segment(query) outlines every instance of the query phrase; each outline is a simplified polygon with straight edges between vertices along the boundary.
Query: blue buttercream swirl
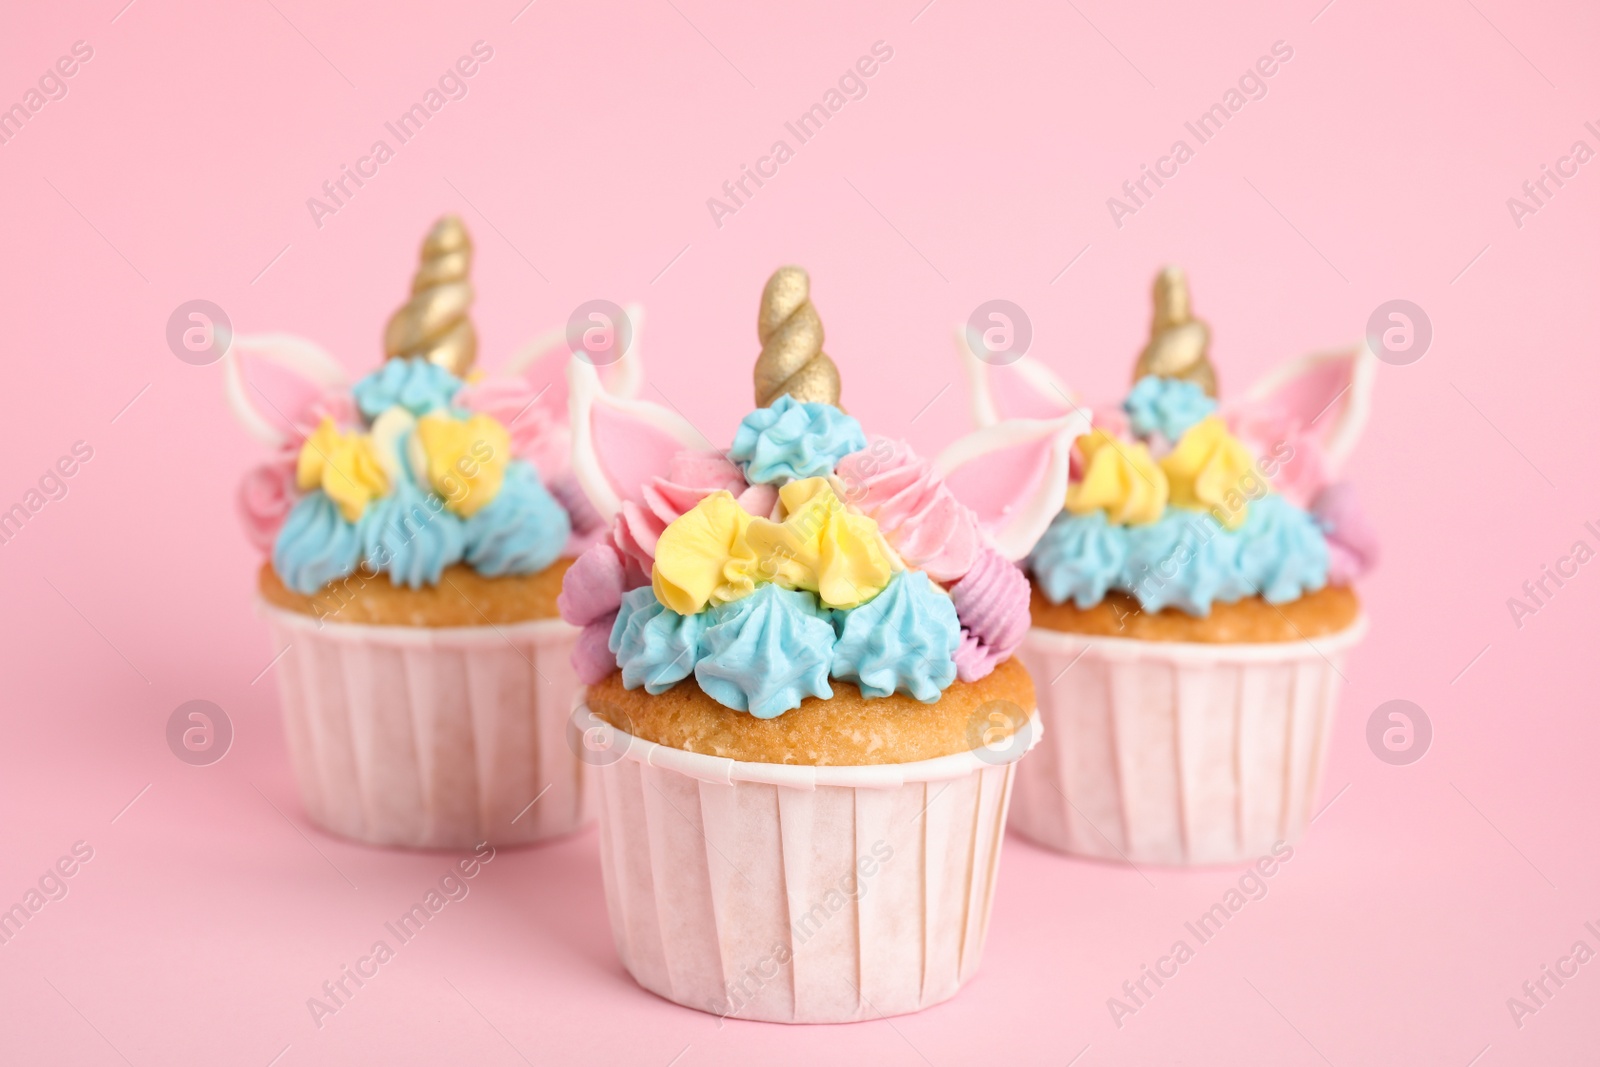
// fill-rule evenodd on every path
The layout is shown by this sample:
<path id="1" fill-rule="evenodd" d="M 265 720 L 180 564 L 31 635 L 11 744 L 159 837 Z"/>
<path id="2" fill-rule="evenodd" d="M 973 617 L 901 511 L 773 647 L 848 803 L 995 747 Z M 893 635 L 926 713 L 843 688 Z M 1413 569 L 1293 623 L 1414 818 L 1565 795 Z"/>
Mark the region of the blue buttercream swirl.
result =
<path id="1" fill-rule="evenodd" d="M 278 534 L 273 547 L 272 564 L 279 577 L 288 588 L 304 595 L 312 595 L 329 582 L 348 575 L 355 570 L 361 560 L 361 542 L 354 525 L 344 519 L 334 501 L 319 489 L 309 493 L 294 505 Z"/>
<path id="2" fill-rule="evenodd" d="M 1155 612 L 1171 606 L 1196 616 L 1207 615 L 1215 601 L 1234 602 L 1254 592 L 1239 573 L 1237 561 L 1242 539 L 1239 533 L 1227 531 L 1208 512 L 1170 507 L 1155 523 L 1127 529 L 1128 555 L 1122 585 L 1141 602 L 1141 608 Z"/>
<path id="3" fill-rule="evenodd" d="M 502 485 L 495 498 L 465 521 L 465 561 L 481 574 L 492 577 L 508 574 L 528 574 L 543 570 L 560 555 L 571 533 L 570 518 L 540 482 L 532 466 L 523 461 L 514 460 L 507 465 Z"/>
<path id="4" fill-rule="evenodd" d="M 1175 442 L 1192 426 L 1215 412 L 1218 405 L 1199 385 L 1189 381 L 1149 375 L 1138 380 L 1122 404 L 1129 418 L 1131 428 L 1137 436 L 1146 437 L 1158 433 L 1170 442 Z"/>
<path id="5" fill-rule="evenodd" d="M 463 385 L 462 381 L 449 371 L 422 358 L 387 359 L 381 368 L 363 377 L 354 384 L 352 392 L 357 407 L 368 424 L 391 407 L 399 406 L 418 416 L 446 407 Z"/>
<path id="6" fill-rule="evenodd" d="M 361 542 L 364 568 L 373 574 L 387 573 L 393 585 L 419 588 L 438 584 L 445 568 L 462 560 L 465 547 L 464 524 L 460 518 L 445 508 L 443 499 L 421 488 L 407 477 L 396 480 L 389 494 L 370 502 L 356 526 Z"/>
<path id="7" fill-rule="evenodd" d="M 919 571 L 902 571 L 894 575 L 882 593 L 868 603 L 845 612 L 834 652 L 833 675 L 856 683 L 865 697 L 884 697 L 899 690 L 924 703 L 934 703 L 955 678 L 957 670 L 953 657 L 961 639 L 960 625 L 951 599 L 933 587 L 927 574 Z"/>
<path id="8" fill-rule="evenodd" d="M 707 614 L 681 615 L 659 604 L 650 587 L 646 586 L 624 593 L 607 645 L 616 656 L 625 688 L 633 690 L 642 686 L 653 696 L 664 692 L 692 673 L 699 655 L 701 638 L 707 626 Z"/>
<path id="9" fill-rule="evenodd" d="M 743 466 L 747 480 L 753 484 L 781 484 L 790 480 L 829 475 L 842 457 L 866 448 L 866 439 L 858 421 L 832 405 L 818 402 L 798 402 L 786 393 L 769 407 L 754 410 L 741 421 L 728 454 L 730 460 Z"/>
<path id="10" fill-rule="evenodd" d="M 1059 513 L 1032 551 L 1027 563 L 1051 603 L 1062 603 L 1070 599 L 1081 609 L 1087 609 L 1102 600 L 1108 591 L 1119 583 L 1124 573 L 1128 555 L 1126 527 L 1109 524 L 1103 509 L 1076 516 L 1066 511 Z"/>
<path id="11" fill-rule="evenodd" d="M 1255 594 L 1272 603 L 1285 603 L 1326 585 L 1329 559 L 1325 538 L 1312 516 L 1276 494 L 1269 494 L 1251 504 L 1247 519 L 1236 531 L 1223 528 L 1208 512 L 1169 507 L 1154 524 L 1124 526 L 1094 521 L 1101 511 L 1082 516 L 1059 515 L 1029 558 L 1029 568 L 1045 597 L 1055 604 L 1070 599 L 1081 608 L 1093 606 L 1110 590 L 1128 593 L 1148 612 L 1173 607 L 1195 616 L 1207 616 L 1216 602 L 1231 603 Z"/>
<path id="12" fill-rule="evenodd" d="M 806 697 L 830 698 L 833 694 L 827 679 L 834 659 L 834 630 L 812 593 L 765 584 L 741 599 L 719 605 L 705 614 L 709 623 L 700 638 L 702 657 L 694 666 L 694 674 L 702 690 L 723 705 L 766 720 L 799 706 Z"/>
<path id="13" fill-rule="evenodd" d="M 1239 551 L 1238 564 L 1242 579 L 1270 603 L 1284 603 L 1326 586 L 1329 556 L 1325 534 L 1312 516 L 1277 496 L 1269 496 L 1251 505 L 1243 528 L 1245 535 Z"/>

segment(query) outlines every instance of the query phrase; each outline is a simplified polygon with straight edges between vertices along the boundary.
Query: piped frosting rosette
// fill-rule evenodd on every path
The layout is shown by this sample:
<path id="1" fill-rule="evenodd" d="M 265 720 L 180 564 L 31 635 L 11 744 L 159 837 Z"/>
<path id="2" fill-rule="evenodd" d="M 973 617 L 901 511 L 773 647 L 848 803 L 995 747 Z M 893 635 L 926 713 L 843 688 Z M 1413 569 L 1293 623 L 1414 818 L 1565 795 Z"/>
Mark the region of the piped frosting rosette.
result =
<path id="1" fill-rule="evenodd" d="M 852 682 L 869 699 L 899 692 L 931 704 L 957 679 L 976 682 L 1012 652 L 1028 629 L 1028 582 L 1013 563 L 1046 528 L 1066 488 L 1071 442 L 1089 426 L 1078 414 L 978 432 L 932 462 L 899 441 L 867 436 L 858 421 L 831 402 L 782 394 L 744 416 L 728 449 L 715 450 L 677 414 L 655 405 L 607 396 L 585 361 L 570 363 L 575 472 L 611 528 L 569 570 L 558 605 L 565 620 L 585 629 L 573 658 L 581 679 L 594 684 L 620 668 L 624 687 L 659 694 L 688 679 L 728 708 L 771 719 L 811 697 L 830 698 L 833 680 Z M 837 389 L 838 374 L 802 371 L 791 380 L 823 383 Z M 958 484 L 982 491 L 957 495 Z M 812 330 L 820 354 L 820 322 Z"/>
<path id="2" fill-rule="evenodd" d="M 1131 390 L 1101 416 L 1074 448 L 1072 477 L 1059 512 L 1028 557 L 1027 566 L 1045 599 L 1088 609 L 1114 591 L 1130 595 L 1148 612 L 1171 607 L 1202 617 L 1215 605 L 1258 595 L 1269 603 L 1282 604 L 1332 584 L 1349 585 L 1376 561 L 1376 546 L 1348 485 L 1334 479 L 1364 426 L 1374 374 L 1374 358 L 1365 346 L 1308 356 L 1283 365 L 1233 404 L 1215 400 L 1216 378 L 1205 350 L 1209 332 L 1189 315 L 1184 275 L 1170 268 L 1157 279 L 1154 335 L 1139 362 Z M 1076 399 L 1041 366 L 1025 359 L 1007 368 L 991 368 L 966 348 L 975 417 L 981 426 L 996 422 L 1006 410 L 1078 410 Z"/>

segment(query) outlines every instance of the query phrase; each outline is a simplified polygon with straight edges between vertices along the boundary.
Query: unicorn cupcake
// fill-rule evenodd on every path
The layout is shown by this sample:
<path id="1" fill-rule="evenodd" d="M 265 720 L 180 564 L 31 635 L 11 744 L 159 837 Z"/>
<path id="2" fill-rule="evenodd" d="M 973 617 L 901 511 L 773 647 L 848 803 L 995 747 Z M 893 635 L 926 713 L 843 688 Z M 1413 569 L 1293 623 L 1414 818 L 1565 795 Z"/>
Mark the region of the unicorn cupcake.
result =
<path id="1" fill-rule="evenodd" d="M 754 410 L 743 416 L 728 448 L 716 449 L 672 410 L 607 395 L 589 364 L 570 362 L 574 472 L 610 528 L 567 572 L 560 604 L 564 619 L 582 628 L 574 663 L 588 690 L 575 719 L 601 772 L 602 865 L 615 940 L 624 964 L 643 987 L 681 1004 L 725 1015 L 782 1022 L 837 1022 L 914 1011 L 952 996 L 975 969 L 984 939 L 1013 768 L 1038 737 L 1030 676 L 1011 655 L 1027 632 L 1028 584 L 1014 563 L 1045 530 L 1066 490 L 1072 441 L 1089 426 L 1079 415 L 977 432 L 931 463 L 899 441 L 869 435 L 840 405 L 840 372 L 823 350 L 823 332 L 804 270 L 786 266 L 768 280 L 759 308 Z M 989 488 L 967 499 L 951 489 L 957 479 Z M 1018 456 L 1028 457 L 1029 478 L 1004 474 Z"/>
<path id="2" fill-rule="evenodd" d="M 1207 326 L 1192 314 L 1185 277 L 1170 267 L 1155 282 L 1151 339 L 1136 362 L 1133 386 L 1120 405 L 1095 410 L 1093 430 L 1078 440 L 1063 508 L 1027 556 L 1033 628 L 1018 655 L 1036 676 L 1051 680 L 1039 699 L 1048 739 L 1019 775 L 1011 825 L 1034 841 L 1074 854 L 1141 863 L 1199 864 L 1245 862 L 1303 833 L 1317 795 L 1345 656 L 1366 630 L 1353 584 L 1376 560 L 1375 540 L 1337 471 L 1362 432 L 1376 365 L 1365 346 L 1304 357 L 1275 371 L 1236 401 L 1219 403 Z M 991 369 L 967 345 L 979 424 L 999 419 L 1002 407 L 1029 411 L 1080 410 L 1068 390 L 1036 362 Z"/>
<path id="3" fill-rule="evenodd" d="M 259 571 L 259 595 L 272 632 L 289 748 L 303 800 L 313 821 L 331 832 L 372 844 L 449 848 L 528 842 L 571 831 L 591 818 L 589 774 L 566 743 L 567 718 L 577 683 L 569 663 L 576 630 L 557 618 L 556 597 L 570 560 L 603 530 L 570 473 L 562 367 L 571 354 L 560 334 L 539 339 L 512 360 L 507 374 L 485 379 L 474 370 L 478 340 L 469 317 L 471 243 L 459 218 L 443 217 L 426 236 L 409 298 L 387 323 L 382 366 L 350 384 L 339 364 L 312 342 L 285 335 L 238 337 L 225 358 L 226 392 L 240 420 L 274 455 L 246 475 L 238 495 L 246 532 L 268 557 Z M 610 368 L 612 384 L 626 391 L 636 386 L 636 364 L 626 361 Z"/>

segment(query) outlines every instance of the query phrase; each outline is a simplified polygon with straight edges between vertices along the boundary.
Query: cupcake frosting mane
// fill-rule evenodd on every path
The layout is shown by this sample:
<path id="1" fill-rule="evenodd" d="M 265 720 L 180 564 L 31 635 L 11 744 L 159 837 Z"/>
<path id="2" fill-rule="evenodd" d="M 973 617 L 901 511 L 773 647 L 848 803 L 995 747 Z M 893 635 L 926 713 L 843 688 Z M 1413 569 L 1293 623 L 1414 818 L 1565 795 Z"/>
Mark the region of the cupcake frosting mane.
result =
<path id="1" fill-rule="evenodd" d="M 1213 605 L 1255 596 L 1278 605 L 1334 584 L 1349 585 L 1375 561 L 1376 547 L 1347 486 L 1333 478 L 1361 432 L 1372 386 L 1374 357 L 1365 345 L 1293 360 L 1234 402 L 1219 402 L 1206 325 L 1192 316 L 1184 274 L 1170 267 L 1157 278 L 1151 341 L 1137 360 L 1134 383 L 1121 404 L 1101 413 L 1074 449 L 1073 472 L 1061 509 L 1025 561 L 1036 585 L 1046 600 L 1090 609 L 1113 591 L 1131 596 L 1147 612 L 1174 608 L 1196 616 L 1209 615 Z M 1038 404 L 1077 406 L 1067 392 L 1039 387 L 1052 379 L 1032 364 L 995 370 L 983 364 L 968 350 L 975 414 L 981 425 L 999 419 L 991 375 L 1011 372 Z"/>
<path id="2" fill-rule="evenodd" d="M 767 719 L 832 693 L 831 681 L 849 681 L 868 699 L 901 693 L 931 704 L 959 677 L 975 682 L 1011 653 L 1027 628 L 1027 579 L 1000 545 L 1035 540 L 1044 530 L 1005 528 L 1045 513 L 1029 502 L 1065 493 L 1069 444 L 1088 424 L 1075 417 L 1043 422 L 1022 438 L 980 431 L 949 464 L 921 459 L 903 442 L 868 437 L 858 421 L 839 407 L 839 372 L 821 350 L 822 334 L 804 270 L 783 267 L 766 285 L 758 329 L 757 407 L 742 418 L 728 449 L 712 452 L 682 419 L 653 405 L 607 397 L 596 385 L 594 368 L 579 359 L 570 363 L 575 470 L 594 504 L 613 521 L 609 531 L 569 570 L 559 606 L 565 619 L 586 629 L 574 658 L 581 679 L 593 683 L 620 669 L 623 686 L 656 692 L 691 683 L 728 708 Z M 964 501 L 952 488 L 956 479 L 1005 487 L 985 500 Z M 998 480 L 993 473 L 1019 458 L 1036 476 Z"/>

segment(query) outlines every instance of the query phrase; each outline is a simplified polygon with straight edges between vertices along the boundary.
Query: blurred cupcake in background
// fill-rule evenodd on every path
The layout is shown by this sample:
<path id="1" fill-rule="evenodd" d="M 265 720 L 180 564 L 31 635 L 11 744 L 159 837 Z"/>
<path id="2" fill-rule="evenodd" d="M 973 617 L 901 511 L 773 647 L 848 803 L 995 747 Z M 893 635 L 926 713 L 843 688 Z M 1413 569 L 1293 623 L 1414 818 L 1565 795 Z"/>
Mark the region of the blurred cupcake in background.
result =
<path id="1" fill-rule="evenodd" d="M 1185 276 L 1170 267 L 1155 282 L 1151 339 L 1137 361 L 1132 388 L 1119 405 L 1094 411 L 1094 429 L 1078 441 L 1064 505 L 1027 557 L 1033 627 L 1019 654 L 1038 679 L 1046 742 L 1020 771 L 1011 825 L 1034 841 L 1077 855 L 1145 863 L 1193 864 L 1245 862 L 1301 835 L 1314 809 L 1345 656 L 1366 630 L 1353 584 L 1376 560 L 1376 544 L 1348 486 L 1333 480 L 1365 424 L 1376 360 L 1364 346 L 1305 357 L 1281 367 L 1235 402 L 1219 402 L 1206 325 L 1192 315 Z M 978 421 L 999 419 L 1001 392 L 1031 392 L 1033 405 L 1077 411 L 1077 400 L 1037 364 L 990 368 L 967 345 Z"/>
<path id="2" fill-rule="evenodd" d="M 334 359 L 311 342 L 285 334 L 237 338 L 225 358 L 226 393 L 241 421 L 273 454 L 244 477 L 237 499 L 248 538 L 266 554 L 257 587 L 272 634 L 290 752 L 306 811 L 324 829 L 367 843 L 443 849 L 534 841 L 577 829 L 591 817 L 591 776 L 566 743 L 567 719 L 577 685 L 569 660 L 577 630 L 559 619 L 555 604 L 566 567 L 602 528 L 571 478 L 563 371 L 570 352 L 562 334 L 541 338 L 515 357 L 501 377 L 483 378 L 474 369 L 478 342 L 470 317 L 472 243 L 457 217 L 439 219 L 424 241 L 410 296 L 387 324 L 382 366 L 350 384 Z M 635 388 L 638 367 L 631 357 L 607 369 L 617 388 Z"/>

